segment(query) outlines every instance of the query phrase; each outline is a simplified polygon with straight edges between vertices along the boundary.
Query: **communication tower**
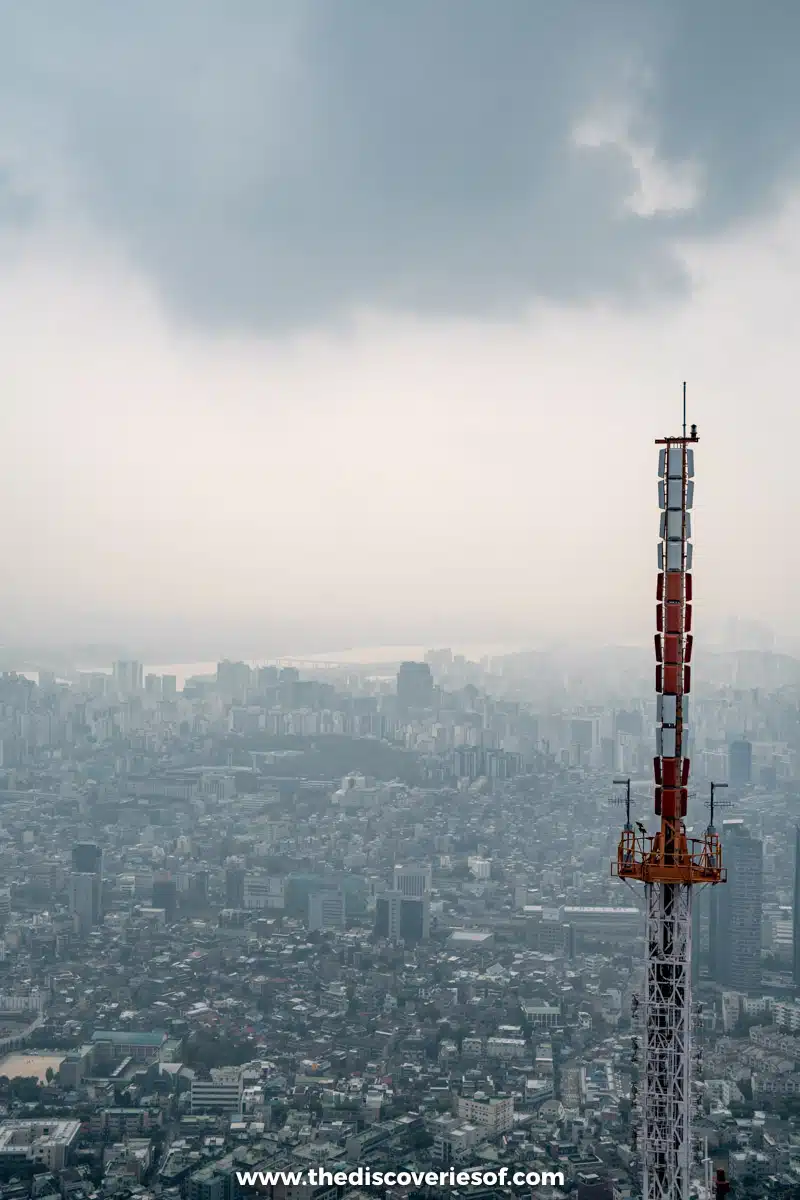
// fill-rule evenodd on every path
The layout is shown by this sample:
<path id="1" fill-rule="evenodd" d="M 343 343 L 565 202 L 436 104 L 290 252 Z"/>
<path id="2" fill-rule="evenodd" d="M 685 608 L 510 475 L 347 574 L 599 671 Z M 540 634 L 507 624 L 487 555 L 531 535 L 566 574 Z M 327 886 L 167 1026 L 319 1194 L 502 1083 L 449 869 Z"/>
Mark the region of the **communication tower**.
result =
<path id="1" fill-rule="evenodd" d="M 687 754 L 692 648 L 692 568 L 691 517 L 694 488 L 694 445 L 698 440 L 696 425 L 686 435 L 685 386 L 683 436 L 659 439 L 658 489 L 660 514 L 655 642 L 657 711 L 655 775 L 655 816 L 661 821 L 654 835 L 627 820 L 611 872 L 626 881 L 644 884 L 646 904 L 646 966 L 644 994 L 639 1005 L 642 1026 L 641 1075 L 638 1098 L 642 1116 L 638 1146 L 643 1162 L 643 1200 L 688 1200 L 690 1183 L 692 1094 L 692 1046 L 691 952 L 693 888 L 725 882 L 719 839 L 712 822 L 700 839 L 687 837 L 685 825 L 690 764 Z"/>

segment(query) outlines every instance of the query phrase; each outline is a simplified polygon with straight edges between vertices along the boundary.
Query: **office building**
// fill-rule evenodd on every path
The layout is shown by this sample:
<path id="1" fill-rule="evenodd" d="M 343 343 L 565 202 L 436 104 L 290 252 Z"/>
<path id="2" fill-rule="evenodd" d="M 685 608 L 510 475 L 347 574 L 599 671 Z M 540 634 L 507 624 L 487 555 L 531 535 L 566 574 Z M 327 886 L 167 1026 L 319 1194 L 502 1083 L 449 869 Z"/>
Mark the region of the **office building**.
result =
<path id="1" fill-rule="evenodd" d="M 397 676 L 397 694 L 398 704 L 401 709 L 427 709 L 432 707 L 433 701 L 433 678 L 428 663 L 403 662 L 400 666 Z"/>
<path id="2" fill-rule="evenodd" d="M 200 1112 L 223 1113 L 240 1113 L 242 1108 L 243 1074 L 239 1067 L 225 1067 L 211 1070 L 209 1079 L 193 1079 L 190 1092 L 191 1110 L 193 1114 Z"/>
<path id="3" fill-rule="evenodd" d="M 81 1134 L 81 1124 L 80 1120 L 38 1119 L 7 1119 L 0 1122 L 0 1164 L 10 1172 L 17 1168 L 39 1167 L 53 1172 L 61 1170 L 69 1164 Z"/>
<path id="4" fill-rule="evenodd" d="M 491 1097 L 477 1091 L 472 1097 L 460 1096 L 457 1103 L 458 1117 L 486 1130 L 490 1136 L 496 1136 L 514 1128 L 514 1102 L 512 1097 L 503 1093 Z"/>
<path id="5" fill-rule="evenodd" d="M 315 932 L 327 930 L 344 930 L 346 926 L 346 903 L 344 893 L 340 891 L 325 890 L 313 893 L 309 897 L 308 927 L 310 931 Z"/>
<path id="6" fill-rule="evenodd" d="M 430 925 L 430 900 L 428 895 L 417 897 L 408 897 L 397 891 L 389 891 L 376 899 L 376 909 L 375 932 L 376 936 L 395 942 L 414 943 L 428 938 Z"/>
<path id="7" fill-rule="evenodd" d="M 374 933 L 378 937 L 393 941 L 400 941 L 400 921 L 401 917 L 402 893 L 391 891 L 377 897 L 376 901 Z"/>
<path id="8" fill-rule="evenodd" d="M 729 782 L 732 787 L 745 787 L 751 783 L 752 775 L 752 743 L 744 738 L 730 743 L 729 748 Z"/>
<path id="9" fill-rule="evenodd" d="M 273 876 L 245 873 L 243 889 L 243 908 L 250 910 L 276 909 L 283 910 L 285 906 L 285 879 L 281 876 Z"/>
<path id="10" fill-rule="evenodd" d="M 394 866 L 393 879 L 394 890 L 399 892 L 408 897 L 420 897 L 432 891 L 432 867 L 428 864 L 399 864 Z"/>
<path id="11" fill-rule="evenodd" d="M 177 680 L 175 675 L 163 675 L 161 690 L 163 699 L 167 700 L 171 700 L 175 698 L 177 694 Z"/>
<path id="12" fill-rule="evenodd" d="M 712 923 L 716 923 L 715 906 L 718 899 L 719 887 L 698 888 L 693 897 L 692 906 L 692 955 L 691 959 L 693 984 L 697 986 L 704 975 L 712 979 L 715 977 L 713 964 L 717 950 L 710 938 Z"/>
<path id="13" fill-rule="evenodd" d="M 712 978 L 717 982 L 740 992 L 751 992 L 761 989 L 762 902 L 763 894 L 763 845 L 745 826 L 741 818 L 723 822 L 721 836 L 723 854 L 727 869 L 727 883 L 713 889 L 711 900 L 710 963 Z"/>

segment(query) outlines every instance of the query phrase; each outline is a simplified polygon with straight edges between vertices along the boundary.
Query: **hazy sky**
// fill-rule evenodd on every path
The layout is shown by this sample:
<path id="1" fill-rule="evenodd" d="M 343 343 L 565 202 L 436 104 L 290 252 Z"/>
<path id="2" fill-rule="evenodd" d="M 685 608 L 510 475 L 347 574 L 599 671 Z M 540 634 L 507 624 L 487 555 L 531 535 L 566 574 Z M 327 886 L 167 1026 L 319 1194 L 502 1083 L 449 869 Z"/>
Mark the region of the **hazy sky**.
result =
<path id="1" fill-rule="evenodd" d="M 119 639 L 135 647 L 203 653 L 317 650 L 390 641 L 535 642 L 547 634 L 646 642 L 653 626 L 657 525 L 654 437 L 678 431 L 682 379 L 702 438 L 697 456 L 696 579 L 698 635 L 732 612 L 800 635 L 797 477 L 800 278 L 800 6 L 796 0 L 601 0 L 190 0 L 140 0 L 138 4 L 12 0 L 0 7 L 0 414 L 3 565 L 0 640 Z"/>

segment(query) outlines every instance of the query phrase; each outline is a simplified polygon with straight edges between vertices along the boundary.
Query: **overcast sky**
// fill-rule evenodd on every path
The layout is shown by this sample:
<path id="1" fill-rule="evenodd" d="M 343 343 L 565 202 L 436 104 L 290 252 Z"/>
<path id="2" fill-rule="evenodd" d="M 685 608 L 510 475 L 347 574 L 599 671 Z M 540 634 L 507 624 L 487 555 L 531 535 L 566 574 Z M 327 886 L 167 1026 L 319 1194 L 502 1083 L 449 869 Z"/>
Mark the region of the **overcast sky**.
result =
<path id="1" fill-rule="evenodd" d="M 0 419 L 3 574 L 0 641 L 105 640 L 178 653 L 304 652 L 389 642 L 537 643 L 550 636 L 646 643 L 653 625 L 657 527 L 654 437 L 679 431 L 682 380 L 702 439 L 697 454 L 696 579 L 698 637 L 734 613 L 800 636 L 800 564 L 796 548 L 800 271 L 800 5 L 794 0 L 557 0 L 141 0 L 136 4 L 13 0 L 0 7 Z"/>

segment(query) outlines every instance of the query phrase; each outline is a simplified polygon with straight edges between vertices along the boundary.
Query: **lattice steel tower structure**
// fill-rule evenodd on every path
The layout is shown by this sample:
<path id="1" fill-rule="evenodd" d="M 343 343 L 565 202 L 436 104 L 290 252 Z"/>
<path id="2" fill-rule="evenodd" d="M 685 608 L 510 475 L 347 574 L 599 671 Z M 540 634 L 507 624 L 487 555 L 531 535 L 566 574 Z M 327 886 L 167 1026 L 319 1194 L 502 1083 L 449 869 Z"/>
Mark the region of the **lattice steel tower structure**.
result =
<path id="1" fill-rule="evenodd" d="M 692 1151 L 692 1033 L 691 964 L 692 900 L 693 888 L 725 881 L 720 844 L 712 820 L 701 839 L 687 838 L 685 823 L 690 765 L 687 755 L 692 646 L 692 576 L 691 511 L 693 506 L 695 425 L 686 435 L 684 390 L 684 435 L 659 439 L 658 493 L 660 510 L 655 647 L 657 708 L 657 753 L 654 761 L 656 817 L 661 819 L 657 832 L 649 835 L 640 824 L 634 829 L 628 816 L 611 872 L 626 881 L 644 884 L 646 903 L 646 959 L 645 992 L 640 1001 L 642 1033 L 642 1076 L 639 1091 L 641 1129 L 638 1144 L 643 1162 L 643 1195 L 646 1200 L 688 1200 Z"/>

